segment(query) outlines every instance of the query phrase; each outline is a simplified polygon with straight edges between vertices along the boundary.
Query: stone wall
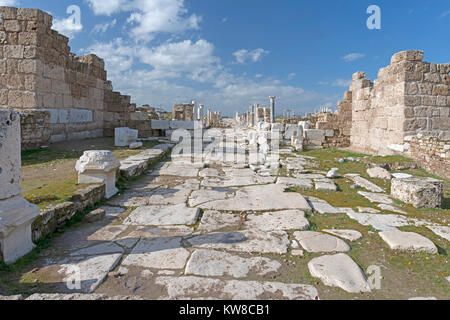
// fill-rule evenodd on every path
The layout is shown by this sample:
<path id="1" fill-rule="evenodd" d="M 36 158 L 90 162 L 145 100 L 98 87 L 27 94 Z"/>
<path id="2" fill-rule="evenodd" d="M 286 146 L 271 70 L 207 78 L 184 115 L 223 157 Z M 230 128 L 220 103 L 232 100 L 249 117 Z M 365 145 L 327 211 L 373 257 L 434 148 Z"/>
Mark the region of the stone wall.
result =
<path id="1" fill-rule="evenodd" d="M 32 109 L 46 110 L 51 114 L 49 127 L 51 131 L 50 142 L 54 142 L 105 136 L 112 136 L 115 127 L 138 126 L 144 128 L 144 123 L 134 121 L 147 121 L 148 126 L 144 137 L 150 134 L 150 119 L 134 118 L 130 115 L 136 111 L 136 106 L 130 103 L 131 98 L 113 91 L 111 82 L 107 81 L 107 74 L 103 60 L 92 54 L 77 56 L 71 53 L 68 44 L 68 38 L 51 29 L 53 17 L 39 9 L 0 7 L 1 18 L 0 27 L 0 108 L 15 109 L 20 112 Z M 36 137 L 31 143 L 27 139 L 27 134 L 24 135 L 24 148 L 46 143 L 47 132 L 40 134 L 44 139 L 40 144 Z M 37 128 L 31 129 L 29 122 L 24 131 L 28 132 Z"/>
<path id="2" fill-rule="evenodd" d="M 425 136 L 422 134 L 417 134 L 419 135 L 405 137 L 405 155 L 406 155 L 416 160 L 417 164 L 424 169 L 443 178 L 450 179 L 450 141 L 442 141 L 435 137 Z"/>
<path id="3" fill-rule="evenodd" d="M 379 70 L 378 79 L 372 83 L 363 72 L 358 72 L 353 75 L 353 81 L 350 88 L 352 95 L 352 111 L 351 148 L 356 151 L 374 154 L 389 155 L 399 151 L 404 143 L 404 137 L 416 134 L 420 132 L 435 136 L 443 140 L 450 140 L 450 64 L 438 64 L 423 62 L 423 51 L 404 51 L 396 54 L 392 57 L 390 65 Z"/>
<path id="4" fill-rule="evenodd" d="M 352 122 L 352 92 L 346 92 L 344 96 L 344 100 L 338 103 L 338 109 L 336 113 L 326 112 L 319 113 L 310 119 L 311 123 L 315 122 L 315 128 L 319 130 L 326 130 L 325 140 L 322 144 L 323 147 L 341 148 L 350 147 L 350 138 Z M 333 134 L 330 134 L 332 130 Z"/>
<path id="5" fill-rule="evenodd" d="M 25 110 L 20 113 L 21 121 L 21 135 L 22 145 L 21 143 L 22 150 L 36 149 L 44 145 L 48 145 L 50 142 L 52 131 L 50 125 L 50 120 L 51 116 L 49 112 L 45 110 L 33 109 L 28 109 L 30 110 Z"/>
<path id="6" fill-rule="evenodd" d="M 102 200 L 105 196 L 105 184 L 93 185 L 78 191 L 71 197 L 70 201 L 60 204 L 52 206 L 50 208 L 41 211 L 39 217 L 32 223 L 32 238 L 34 242 L 54 232 L 59 228 L 65 225 L 75 214 L 83 212 L 87 208 L 93 206 Z"/>
<path id="7" fill-rule="evenodd" d="M 195 104 L 191 103 L 193 104 L 178 104 L 174 105 L 173 110 L 173 119 L 171 120 L 184 121 L 194 121 L 194 112 Z"/>

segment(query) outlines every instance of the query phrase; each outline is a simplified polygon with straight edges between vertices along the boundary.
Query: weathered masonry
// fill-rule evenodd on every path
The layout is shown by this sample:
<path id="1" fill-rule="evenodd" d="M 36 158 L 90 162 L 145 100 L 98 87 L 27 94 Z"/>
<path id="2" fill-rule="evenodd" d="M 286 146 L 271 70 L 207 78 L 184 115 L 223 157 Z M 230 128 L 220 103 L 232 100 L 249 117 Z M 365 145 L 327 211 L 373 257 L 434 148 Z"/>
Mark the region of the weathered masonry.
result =
<path id="1" fill-rule="evenodd" d="M 81 139 L 113 135 L 114 128 L 126 126 L 135 128 L 140 127 L 147 129 L 144 135 L 151 135 L 148 113 L 136 112 L 136 105 L 130 103 L 131 97 L 113 91 L 111 82 L 107 81 L 107 74 L 103 60 L 94 55 L 77 56 L 71 53 L 68 44 L 68 38 L 51 29 L 53 17 L 39 9 L 0 7 L 1 16 L 0 27 L 0 108 L 14 109 L 22 113 L 22 148 L 34 148 L 48 143 L 76 139 Z"/>
<path id="2" fill-rule="evenodd" d="M 404 151 L 405 137 L 412 136 L 420 133 L 446 141 L 450 140 L 450 64 L 439 64 L 423 62 L 423 51 L 404 51 L 394 55 L 389 66 L 379 70 L 378 79 L 373 82 L 366 78 L 365 73 L 359 72 L 354 74 L 351 89 L 353 98 L 352 109 L 351 149 L 374 154 L 391 154 Z"/>

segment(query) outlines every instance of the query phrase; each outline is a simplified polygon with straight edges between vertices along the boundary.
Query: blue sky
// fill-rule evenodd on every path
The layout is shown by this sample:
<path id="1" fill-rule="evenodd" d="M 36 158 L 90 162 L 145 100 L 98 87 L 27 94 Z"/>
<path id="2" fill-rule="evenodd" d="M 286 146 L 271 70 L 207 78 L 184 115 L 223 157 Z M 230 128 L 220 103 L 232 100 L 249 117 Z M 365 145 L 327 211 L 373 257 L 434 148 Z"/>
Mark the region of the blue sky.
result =
<path id="1" fill-rule="evenodd" d="M 270 95 L 277 95 L 277 110 L 290 109 L 301 115 L 326 104 L 334 108 L 348 88 L 352 73 L 364 70 L 371 79 L 375 79 L 379 68 L 386 66 L 395 52 L 410 49 L 425 50 L 425 61 L 440 63 L 450 63 L 450 1 L 446 0 L 313 0 L 88 0 L 0 0 L 0 4 L 40 8 L 54 15 L 54 28 L 71 38 L 70 43 L 73 52 L 77 54 L 94 53 L 105 59 L 109 77 L 116 91 L 132 95 L 132 102 L 170 109 L 173 104 L 195 100 L 215 109 L 221 109 L 225 115 L 233 115 L 235 111 L 243 112 L 253 103 L 268 104 Z M 381 30 L 369 30 L 365 23 L 370 16 L 366 11 L 370 5 L 378 5 L 381 10 Z M 81 15 L 79 20 L 67 8 L 72 5 L 79 6 Z"/>

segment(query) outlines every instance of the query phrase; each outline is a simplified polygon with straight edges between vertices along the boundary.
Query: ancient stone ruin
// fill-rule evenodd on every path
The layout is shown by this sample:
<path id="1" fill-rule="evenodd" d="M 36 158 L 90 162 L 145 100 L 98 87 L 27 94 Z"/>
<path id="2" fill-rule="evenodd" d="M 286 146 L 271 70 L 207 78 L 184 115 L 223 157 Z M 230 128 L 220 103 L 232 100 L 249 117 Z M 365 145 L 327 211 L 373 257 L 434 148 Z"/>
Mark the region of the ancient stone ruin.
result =
<path id="1" fill-rule="evenodd" d="M 324 107 L 304 117 L 277 118 L 276 96 L 269 96 L 268 106 L 253 104 L 245 114 L 229 118 L 195 101 L 173 105 L 172 117 L 147 105 L 138 108 L 129 97 L 114 91 L 101 59 L 93 55 L 77 56 L 71 54 L 67 38 L 52 30 L 52 17 L 41 10 L 0 7 L 0 186 L 0 262 L 13 263 L 31 251 L 38 241 L 48 236 L 48 247 L 41 246 L 11 278 L 32 284 L 19 287 L 24 296 L 2 297 L 4 287 L 0 281 L 0 299 L 53 300 L 185 299 L 256 300 L 266 299 L 311 300 L 345 298 L 416 298 L 418 291 L 444 299 L 448 298 L 446 266 L 450 230 L 448 222 L 448 181 L 428 177 L 431 172 L 446 179 L 450 177 L 450 121 L 449 64 L 425 63 L 421 50 L 395 53 L 389 66 L 380 70 L 377 80 L 370 81 L 362 71 L 356 73 L 336 112 Z M 83 144 L 76 157 L 57 156 L 53 163 L 39 163 L 33 170 L 61 170 L 76 177 L 63 187 L 76 185 L 80 189 L 39 207 L 26 201 L 26 173 L 33 166 L 21 165 L 21 149 L 40 148 L 31 152 L 53 151 L 56 142 L 76 140 L 90 145 L 95 137 L 108 137 L 109 150 L 92 150 Z M 392 158 L 402 158 L 408 164 L 392 162 Z M 374 155 L 402 155 L 408 157 L 378 157 Z"/>
<path id="2" fill-rule="evenodd" d="M 21 192 L 21 161 L 20 138 L 20 117 L 17 112 L 9 110 L 0 110 L 0 218 L 0 260 L 9 263 L 13 263 L 19 258 L 28 253 L 34 248 L 31 235 L 31 225 L 33 221 L 39 214 L 39 208 L 23 199 Z"/>

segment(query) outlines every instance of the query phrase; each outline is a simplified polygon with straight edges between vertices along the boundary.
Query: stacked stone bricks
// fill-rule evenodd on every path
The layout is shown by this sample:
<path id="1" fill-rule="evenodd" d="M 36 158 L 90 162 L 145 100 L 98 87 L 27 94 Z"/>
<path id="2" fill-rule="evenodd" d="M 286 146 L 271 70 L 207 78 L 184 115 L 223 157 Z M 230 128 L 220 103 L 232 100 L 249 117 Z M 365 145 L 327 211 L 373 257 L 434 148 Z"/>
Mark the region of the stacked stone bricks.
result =
<path id="1" fill-rule="evenodd" d="M 353 150 L 375 154 L 394 154 L 404 143 L 404 137 L 416 134 L 421 132 L 433 135 L 443 140 L 450 140 L 450 75 L 450 64 L 438 64 L 423 62 L 423 51 L 404 51 L 394 55 L 389 66 L 379 70 L 378 79 L 372 83 L 363 72 L 354 73 L 351 88 L 353 99 L 352 110 L 351 146 Z"/>
<path id="2" fill-rule="evenodd" d="M 33 122 L 38 123 L 42 117 L 42 111 L 47 110 L 50 114 L 49 122 L 42 127 L 51 129 L 51 134 L 47 141 L 42 140 L 39 144 L 76 139 L 99 137 L 104 136 L 104 127 L 110 136 L 111 124 L 127 125 L 135 108 L 130 103 L 129 98 L 112 91 L 111 83 L 107 81 L 107 75 L 103 60 L 94 55 L 76 56 L 70 53 L 68 38 L 51 29 L 52 23 L 52 16 L 38 9 L 0 7 L 1 16 L 0 31 L 0 108 L 11 108 L 23 113 L 26 109 L 29 125 L 34 114 L 38 118 Z M 104 126 L 105 112 L 107 125 Z M 46 138 L 47 134 L 41 134 L 42 138 Z M 38 141 L 34 141 L 31 145 L 35 146 Z M 148 127 L 151 124 L 147 118 Z"/>

